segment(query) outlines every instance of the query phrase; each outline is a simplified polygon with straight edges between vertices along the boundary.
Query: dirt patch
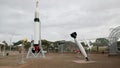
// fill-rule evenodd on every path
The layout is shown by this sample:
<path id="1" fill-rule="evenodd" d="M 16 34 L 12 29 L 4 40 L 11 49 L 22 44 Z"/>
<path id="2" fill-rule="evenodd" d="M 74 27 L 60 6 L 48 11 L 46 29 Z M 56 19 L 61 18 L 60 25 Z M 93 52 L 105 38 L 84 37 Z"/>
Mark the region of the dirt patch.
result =
<path id="1" fill-rule="evenodd" d="M 51 54 L 46 54 L 46 57 L 44 58 L 28 59 L 25 59 L 25 63 L 23 64 L 18 64 L 17 58 L 16 57 L 18 56 L 13 55 L 15 56 L 1 57 L 0 58 L 0 68 L 89 68 L 87 67 L 94 68 L 119 68 L 120 62 L 120 57 L 116 56 L 117 57 L 108 57 L 107 54 L 90 54 L 89 57 L 90 61 L 89 62 L 85 62 L 84 57 L 82 55 L 78 54 L 64 54 L 50 53 Z"/>

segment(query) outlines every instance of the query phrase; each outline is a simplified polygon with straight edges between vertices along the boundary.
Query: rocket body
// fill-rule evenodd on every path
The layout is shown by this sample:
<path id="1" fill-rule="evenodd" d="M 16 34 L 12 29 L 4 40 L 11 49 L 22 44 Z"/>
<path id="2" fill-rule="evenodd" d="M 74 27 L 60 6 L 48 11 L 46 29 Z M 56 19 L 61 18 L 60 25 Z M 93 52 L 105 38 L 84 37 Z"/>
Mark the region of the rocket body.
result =
<path id="1" fill-rule="evenodd" d="M 39 44 L 40 34 L 40 26 L 39 22 L 35 22 L 34 27 L 34 44 Z"/>
<path id="2" fill-rule="evenodd" d="M 78 42 L 76 38 L 75 39 L 74 38 L 75 42 L 79 48 L 84 57 L 88 57 L 85 51 L 85 50 L 82 45 Z"/>
<path id="3" fill-rule="evenodd" d="M 34 44 L 39 44 L 40 38 L 40 31 L 41 33 L 40 29 L 41 31 L 40 27 L 41 23 L 40 25 L 39 12 L 38 6 L 38 2 L 37 0 L 36 5 L 35 15 L 34 22 Z"/>
<path id="4" fill-rule="evenodd" d="M 36 8 L 35 12 L 34 25 L 34 43 L 32 40 L 31 47 L 30 47 L 27 55 L 27 59 L 30 55 L 31 52 L 34 57 L 39 57 L 37 56 L 42 55 L 43 59 L 45 57 L 43 49 L 41 43 L 41 23 L 39 17 L 39 10 L 38 6 L 39 0 L 36 0 Z"/>
<path id="5" fill-rule="evenodd" d="M 81 52 L 85 58 L 87 62 L 89 60 L 85 50 L 81 44 L 80 44 L 76 38 L 77 37 L 77 33 L 75 32 L 74 31 L 71 35 L 72 38 L 74 38 L 74 40 Z"/>

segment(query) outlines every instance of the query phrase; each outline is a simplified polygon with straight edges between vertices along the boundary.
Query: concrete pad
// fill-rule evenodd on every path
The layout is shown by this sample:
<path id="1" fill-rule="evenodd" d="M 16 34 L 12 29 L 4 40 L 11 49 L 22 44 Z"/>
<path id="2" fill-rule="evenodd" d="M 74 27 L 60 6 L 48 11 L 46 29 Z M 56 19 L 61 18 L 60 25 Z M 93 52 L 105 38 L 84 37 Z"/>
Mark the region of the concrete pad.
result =
<path id="1" fill-rule="evenodd" d="M 91 61 L 79 60 L 73 60 L 73 62 L 78 63 L 84 63 L 82 64 L 87 63 L 95 63 L 97 61 Z"/>

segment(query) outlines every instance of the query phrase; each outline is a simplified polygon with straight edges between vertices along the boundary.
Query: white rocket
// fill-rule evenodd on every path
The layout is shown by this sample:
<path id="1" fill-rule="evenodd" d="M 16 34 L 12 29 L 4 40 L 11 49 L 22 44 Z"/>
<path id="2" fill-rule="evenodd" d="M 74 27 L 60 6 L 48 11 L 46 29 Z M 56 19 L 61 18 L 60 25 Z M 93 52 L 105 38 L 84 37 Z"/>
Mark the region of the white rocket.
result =
<path id="1" fill-rule="evenodd" d="M 80 44 L 76 38 L 77 37 L 77 33 L 75 32 L 74 31 L 71 35 L 72 39 L 73 37 L 75 42 L 76 43 L 84 57 L 85 57 L 86 61 L 88 61 L 89 60 L 85 50 L 81 44 Z"/>
<path id="2" fill-rule="evenodd" d="M 39 17 L 39 10 L 38 6 L 39 0 L 37 0 L 36 3 L 35 18 L 34 19 L 34 44 L 38 44 L 42 43 L 39 41 L 41 40 L 40 33 L 41 32 L 40 25 L 41 25 Z M 39 42 L 40 42 L 41 43 L 39 43 Z"/>
<path id="3" fill-rule="evenodd" d="M 28 51 L 26 58 L 30 58 L 32 54 L 33 57 L 37 57 L 40 56 L 44 58 L 45 57 L 44 53 L 45 53 L 43 50 L 41 42 L 41 23 L 39 17 L 39 5 L 38 7 L 39 0 L 36 0 L 36 8 L 35 12 L 34 25 L 34 43 L 32 40 L 31 45 L 31 46 Z"/>
<path id="4" fill-rule="evenodd" d="M 38 3 L 39 5 L 39 0 L 36 0 L 36 8 L 35 12 L 34 25 L 34 46 L 37 45 L 39 45 L 40 49 L 41 52 L 43 57 L 45 57 L 42 46 L 41 41 L 41 23 L 39 17 L 39 7 Z"/>

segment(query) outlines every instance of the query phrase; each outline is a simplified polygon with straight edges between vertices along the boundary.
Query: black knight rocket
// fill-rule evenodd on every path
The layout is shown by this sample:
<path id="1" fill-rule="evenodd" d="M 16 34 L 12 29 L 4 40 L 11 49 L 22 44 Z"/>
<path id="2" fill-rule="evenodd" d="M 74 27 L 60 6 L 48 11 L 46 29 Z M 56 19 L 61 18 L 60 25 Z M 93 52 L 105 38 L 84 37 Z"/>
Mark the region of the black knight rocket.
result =
<path id="1" fill-rule="evenodd" d="M 43 54 L 41 55 L 44 57 L 45 57 L 43 51 L 41 41 L 41 23 L 39 17 L 39 7 L 38 3 L 39 5 L 39 0 L 36 0 L 36 8 L 35 12 L 34 25 L 34 44 L 35 50 L 38 54 L 39 52 Z M 40 52 L 40 51 L 41 51 L 42 52 Z"/>
<path id="2" fill-rule="evenodd" d="M 37 0 L 36 3 L 35 18 L 34 19 L 34 44 L 39 44 L 40 39 L 41 41 L 40 32 L 41 32 L 40 29 L 41 31 L 40 27 L 41 23 L 40 25 L 39 12 L 39 10 L 38 6 L 39 0 Z M 40 41 L 40 43 L 41 43 L 41 42 Z"/>

